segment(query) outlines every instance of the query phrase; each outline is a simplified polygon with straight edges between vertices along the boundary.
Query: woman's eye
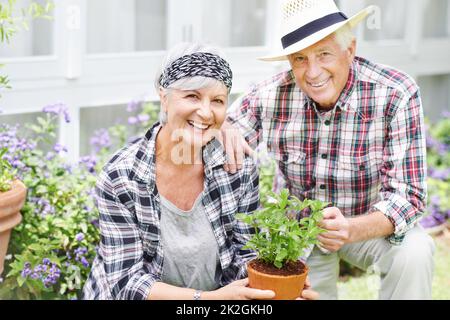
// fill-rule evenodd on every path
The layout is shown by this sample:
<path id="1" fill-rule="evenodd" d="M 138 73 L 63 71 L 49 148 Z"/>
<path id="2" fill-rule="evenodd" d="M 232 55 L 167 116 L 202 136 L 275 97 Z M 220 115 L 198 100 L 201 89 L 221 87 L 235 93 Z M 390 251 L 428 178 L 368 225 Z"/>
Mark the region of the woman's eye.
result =
<path id="1" fill-rule="evenodd" d="M 188 97 L 186 98 L 197 99 L 198 99 L 198 96 L 194 94 L 190 94 L 186 96 Z"/>
<path id="2" fill-rule="evenodd" d="M 220 104 L 224 104 L 224 101 L 220 99 L 216 99 L 213 101 Z"/>

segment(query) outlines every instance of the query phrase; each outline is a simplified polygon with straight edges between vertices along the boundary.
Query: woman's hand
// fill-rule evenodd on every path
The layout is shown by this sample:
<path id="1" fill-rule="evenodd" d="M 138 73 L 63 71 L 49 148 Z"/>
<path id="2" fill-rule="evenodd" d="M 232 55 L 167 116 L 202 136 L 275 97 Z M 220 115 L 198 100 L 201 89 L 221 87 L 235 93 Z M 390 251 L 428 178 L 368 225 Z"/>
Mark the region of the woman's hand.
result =
<path id="1" fill-rule="evenodd" d="M 233 282 L 228 285 L 214 291 L 208 292 L 203 293 L 202 299 L 207 300 L 262 300 L 266 300 L 274 298 L 275 294 L 272 290 L 262 290 L 250 288 L 248 286 L 248 278 L 244 278 L 246 279 L 238 280 Z"/>

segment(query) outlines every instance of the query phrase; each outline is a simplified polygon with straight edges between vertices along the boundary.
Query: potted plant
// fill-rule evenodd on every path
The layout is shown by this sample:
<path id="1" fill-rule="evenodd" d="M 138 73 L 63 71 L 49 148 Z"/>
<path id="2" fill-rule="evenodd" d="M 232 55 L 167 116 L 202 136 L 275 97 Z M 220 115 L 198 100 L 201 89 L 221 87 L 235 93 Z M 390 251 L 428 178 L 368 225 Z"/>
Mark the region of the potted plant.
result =
<path id="1" fill-rule="evenodd" d="M 20 223 L 22 219 L 20 212 L 21 209 L 24 204 L 26 196 L 26 188 L 23 183 L 15 178 L 15 175 L 9 162 L 3 158 L 4 154 L 6 153 L 6 149 L 0 150 L 0 275 L 2 274 L 4 267 L 4 262 L 12 229 Z"/>
<path id="2" fill-rule="evenodd" d="M 238 214 L 236 218 L 253 227 L 257 231 L 243 248 L 257 251 L 258 257 L 247 264 L 249 287 L 275 291 L 275 300 L 292 300 L 300 297 L 303 289 L 308 271 L 308 267 L 300 259 L 307 248 L 318 243 L 317 236 L 324 231 L 318 224 L 322 217 L 322 211 L 328 204 L 315 200 L 307 199 L 303 201 L 290 194 L 287 189 L 283 189 L 279 195 L 271 192 L 265 207 L 255 212 L 251 215 Z M 299 221 L 294 217 L 304 210 L 309 210 L 310 214 Z"/>

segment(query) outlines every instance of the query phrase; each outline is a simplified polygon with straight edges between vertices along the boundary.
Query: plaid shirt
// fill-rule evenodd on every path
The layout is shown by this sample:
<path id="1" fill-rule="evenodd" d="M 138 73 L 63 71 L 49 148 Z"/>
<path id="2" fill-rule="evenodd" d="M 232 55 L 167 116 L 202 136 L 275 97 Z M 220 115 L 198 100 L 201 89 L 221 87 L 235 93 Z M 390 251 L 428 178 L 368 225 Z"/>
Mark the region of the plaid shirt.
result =
<path id="1" fill-rule="evenodd" d="M 155 143 L 157 134 L 161 127 L 158 123 L 148 131 L 144 138 L 120 150 L 103 169 L 96 184 L 97 204 L 100 214 L 101 243 L 89 277 L 84 287 L 84 299 L 146 299 L 153 284 L 157 281 L 161 281 L 164 259 L 164 249 L 161 244 L 160 223 L 160 199 L 155 182 Z M 252 160 L 247 157 L 242 171 L 235 174 L 230 174 L 224 171 L 225 156 L 221 144 L 216 140 L 212 140 L 203 150 L 205 180 L 202 201 L 218 244 L 221 272 L 218 282 L 222 286 L 246 276 L 246 262 L 254 258 L 255 254 L 247 250 L 241 249 L 254 231 L 247 226 L 234 218 L 235 213 L 250 213 L 258 208 L 259 200 L 257 170 Z"/>
<path id="2" fill-rule="evenodd" d="M 253 149 L 263 140 L 267 145 L 267 149 L 274 154 L 290 192 L 301 198 L 319 199 L 339 208 L 345 216 L 357 216 L 380 210 L 394 224 L 395 232 L 387 239 L 393 244 L 401 244 L 406 232 L 413 227 L 424 210 L 426 198 L 426 154 L 423 113 L 418 86 L 410 77 L 394 69 L 372 63 L 362 58 L 356 57 L 350 69 L 348 81 L 334 109 L 330 112 L 322 113 L 318 111 L 314 102 L 302 92 L 296 84 L 292 71 L 284 72 L 257 86 L 249 93 L 235 103 L 236 110 L 229 116 L 229 121 L 241 130 Z"/>

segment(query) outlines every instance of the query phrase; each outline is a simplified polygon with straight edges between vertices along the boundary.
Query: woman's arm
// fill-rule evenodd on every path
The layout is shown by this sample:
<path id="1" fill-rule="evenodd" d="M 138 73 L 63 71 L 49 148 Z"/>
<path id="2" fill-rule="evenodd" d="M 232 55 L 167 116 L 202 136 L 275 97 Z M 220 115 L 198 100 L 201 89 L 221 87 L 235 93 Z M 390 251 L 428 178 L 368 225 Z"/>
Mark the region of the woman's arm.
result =
<path id="1" fill-rule="evenodd" d="M 114 299 L 132 300 L 143 300 L 147 299 L 150 289 L 158 278 L 144 265 L 144 250 L 137 223 L 133 213 L 129 210 L 124 202 L 126 198 L 132 201 L 126 191 L 122 191 L 119 195 L 114 185 L 119 184 L 125 184 L 121 179 L 121 173 L 113 168 L 107 171 L 103 171 L 99 176 L 96 188 L 96 199 L 100 217 L 100 230 L 101 240 L 99 250 L 102 259 L 108 287 L 111 294 Z"/>
<path id="2" fill-rule="evenodd" d="M 200 300 L 245 300 L 260 299 L 258 300 L 270 299 L 274 297 L 274 292 L 269 290 L 260 290 L 247 287 L 248 283 L 248 278 L 236 281 L 224 287 L 213 291 L 200 292 Z M 149 300 L 193 300 L 196 290 L 188 288 L 182 288 L 159 282 L 156 282 L 153 286 L 148 297 Z"/>

